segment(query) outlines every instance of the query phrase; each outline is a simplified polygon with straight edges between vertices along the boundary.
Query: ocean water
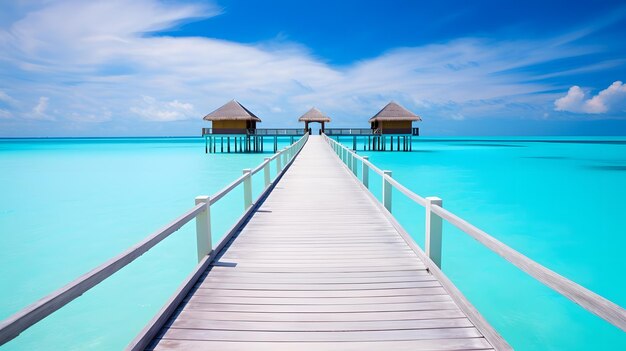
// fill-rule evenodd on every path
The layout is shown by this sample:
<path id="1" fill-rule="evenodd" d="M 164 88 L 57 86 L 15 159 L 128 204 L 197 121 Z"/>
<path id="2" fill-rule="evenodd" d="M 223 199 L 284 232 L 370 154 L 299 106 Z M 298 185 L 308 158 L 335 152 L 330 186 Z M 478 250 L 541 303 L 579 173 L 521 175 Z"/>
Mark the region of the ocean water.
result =
<path id="1" fill-rule="evenodd" d="M 363 152 L 360 143 L 358 153 L 369 156 L 371 161 L 382 169 L 392 170 L 393 177 L 419 195 L 441 197 L 445 207 L 528 257 L 622 306 L 626 305 L 626 138 L 492 138 L 430 139 L 420 138 L 413 142 L 413 152 Z M 626 350 L 626 334 L 537 282 L 451 225 L 444 224 L 442 269 L 486 318 L 516 350 Z M 424 240 L 424 209 L 394 190 L 392 196 L 392 213 L 423 249 Z M 380 200 L 382 179 L 370 171 L 370 189 Z M 352 147 L 352 140 L 341 141 Z"/>
<path id="2" fill-rule="evenodd" d="M 0 139 L 0 320 L 126 249 L 193 206 L 195 196 L 213 194 L 240 175 L 243 168 L 252 168 L 271 154 L 204 154 L 203 140 L 189 138 L 164 138 L 156 139 Z M 617 303 L 626 307 L 626 260 L 623 254 L 626 242 L 626 139 L 541 139 L 497 138 L 431 139 L 419 138 L 413 143 L 413 152 L 365 152 L 376 165 L 393 171 L 393 176 L 420 195 L 442 197 L 444 206 L 529 257 Z M 626 350 L 626 335 L 527 276 L 448 224 L 444 228 L 443 270 L 516 350 Z M 120 272 L 4 346 L 2 350 L 113 350 L 123 348 L 159 309 L 195 265 L 195 227 L 193 221 Z M 393 192 L 393 213 L 419 244 L 423 245 L 424 209 Z M 214 243 L 243 211 L 242 190 L 238 188 L 212 208 Z M 371 190 L 379 197 L 381 179 L 370 173 Z M 252 180 L 255 196 L 262 186 L 261 174 Z"/>
<path id="3" fill-rule="evenodd" d="M 196 195 L 212 195 L 241 175 L 244 168 L 253 168 L 272 154 L 204 154 L 204 141 L 199 138 L 121 139 L 0 139 L 0 320 L 7 317 L 123 251 L 193 207 Z M 4 346 L 1 350 L 122 350 L 163 305 L 197 263 L 195 243 L 195 225 L 192 221 L 131 264 Z M 213 242 L 217 242 L 221 236 L 243 212 L 243 192 L 240 186 L 212 207 Z M 253 177 L 253 197 L 257 196 L 262 189 L 263 175 L 261 171 Z M 289 144 L 286 138 L 280 141 L 280 148 Z M 264 150 L 272 150 L 271 144 L 267 144 Z"/>

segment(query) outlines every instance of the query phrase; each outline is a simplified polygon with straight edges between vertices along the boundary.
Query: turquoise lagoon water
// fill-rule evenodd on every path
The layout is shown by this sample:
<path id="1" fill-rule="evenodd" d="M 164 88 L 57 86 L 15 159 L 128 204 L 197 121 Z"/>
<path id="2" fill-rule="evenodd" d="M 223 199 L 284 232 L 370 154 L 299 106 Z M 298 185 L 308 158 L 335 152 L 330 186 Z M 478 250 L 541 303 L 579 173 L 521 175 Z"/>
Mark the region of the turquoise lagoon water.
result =
<path id="1" fill-rule="evenodd" d="M 156 139 L 0 139 L 0 320 L 60 287 L 126 249 L 193 207 L 195 196 L 213 194 L 241 175 L 244 168 L 253 168 L 272 154 L 204 154 L 204 141 L 198 138 L 166 138 Z M 162 306 L 197 263 L 195 243 L 195 225 L 192 221 L 137 260 L 92 290 L 44 320 L 4 346 L 2 350 L 112 350 L 123 349 Z M 239 187 L 212 207 L 213 241 L 217 241 L 243 211 L 243 192 Z M 262 187 L 263 175 L 259 172 L 252 180 L 255 197 Z M 280 148 L 287 145 L 287 139 L 281 141 Z M 264 150 L 273 149 L 268 143 Z"/>
<path id="2" fill-rule="evenodd" d="M 204 154 L 203 140 L 187 138 L 165 138 L 157 139 L 102 139 L 0 140 L 0 320 L 129 247 L 192 206 L 195 196 L 214 193 L 240 175 L 243 168 L 252 168 L 270 154 Z M 362 152 L 381 168 L 393 170 L 393 176 L 422 196 L 440 196 L 448 208 L 524 254 L 621 305 L 626 307 L 626 262 L 623 252 L 626 242 L 626 139 L 531 139 L 510 138 L 486 139 L 420 139 L 413 143 L 413 152 Z M 517 350 L 605 350 L 626 349 L 626 335 L 536 282 L 448 224 L 444 228 L 443 270 Z M 3 347 L 7 350 L 49 349 L 54 350 L 111 350 L 123 348 L 153 316 L 195 265 L 195 228 L 192 222 L 123 270 Z M 423 242 L 424 210 L 394 191 L 392 212 L 422 246 Z M 211 209 L 215 233 L 223 233 L 242 212 L 241 189 L 236 190 Z M 380 177 L 370 174 L 372 192 L 380 194 Z M 254 179 L 255 194 L 261 188 L 262 176 Z"/>
<path id="3" fill-rule="evenodd" d="M 369 157 L 379 168 L 393 171 L 393 177 L 419 195 L 441 197 L 445 207 L 510 246 L 540 263 L 622 306 L 626 304 L 626 138 L 497 138 L 421 139 L 413 142 L 413 152 L 357 152 Z M 540 284 L 451 225 L 444 223 L 443 258 L 442 269 L 487 319 L 516 350 L 626 350 L 626 334 Z M 423 248 L 424 238 L 424 209 L 394 190 L 392 197 L 392 212 Z M 370 171 L 370 189 L 380 200 L 381 178 Z M 351 147 L 351 140 L 344 143 Z"/>

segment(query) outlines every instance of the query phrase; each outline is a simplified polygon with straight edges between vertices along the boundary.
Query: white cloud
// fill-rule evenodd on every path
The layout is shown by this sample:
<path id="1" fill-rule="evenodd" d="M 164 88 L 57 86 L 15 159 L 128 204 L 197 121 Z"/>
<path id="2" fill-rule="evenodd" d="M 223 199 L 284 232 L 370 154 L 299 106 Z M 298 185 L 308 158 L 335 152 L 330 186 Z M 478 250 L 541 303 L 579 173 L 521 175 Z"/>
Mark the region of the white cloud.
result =
<path id="1" fill-rule="evenodd" d="M 193 105 L 189 103 L 183 103 L 177 100 L 175 100 L 168 103 L 168 106 L 172 107 L 172 108 L 184 111 L 192 111 L 193 109 Z"/>
<path id="2" fill-rule="evenodd" d="M 596 95 L 588 98 L 586 93 L 578 86 L 572 86 L 566 95 L 560 98 L 555 101 L 555 110 L 577 113 L 598 114 L 617 112 L 626 112 L 626 86 L 620 81 L 616 81 L 607 88 L 601 91 Z"/>
<path id="3" fill-rule="evenodd" d="M 144 120 L 161 122 L 185 120 L 194 117 L 193 105 L 188 103 L 184 103 L 177 100 L 163 103 L 150 96 L 143 96 L 139 106 L 130 107 L 130 111 L 139 116 Z"/>
<path id="4" fill-rule="evenodd" d="M 38 114 L 36 115 L 41 115 L 45 114 L 46 110 L 47 110 L 49 99 L 48 97 L 40 97 L 37 104 L 33 109 L 33 113 Z"/>
<path id="5" fill-rule="evenodd" d="M 103 122 L 110 121 L 112 116 L 111 112 L 106 110 L 99 113 L 84 114 L 72 113 L 67 117 L 70 121 L 78 122 L 98 123 Z"/>
<path id="6" fill-rule="evenodd" d="M 607 88 L 590 99 L 587 103 L 591 111 L 598 113 L 605 113 L 610 111 L 623 112 L 626 110 L 626 86 L 620 81 L 616 81 Z"/>
<path id="7" fill-rule="evenodd" d="M 583 112 L 584 108 L 585 98 L 585 92 L 578 86 L 572 86 L 568 91 L 566 95 L 560 98 L 555 101 L 555 110 L 560 111 L 579 112 Z"/>
<path id="8" fill-rule="evenodd" d="M 32 112 L 24 116 L 27 118 L 39 120 L 54 120 L 54 118 L 47 113 L 49 101 L 49 97 L 41 96 L 38 100 L 37 104 L 32 108 Z"/>
<path id="9" fill-rule="evenodd" d="M 12 113 L 4 109 L 0 109 L 0 119 L 9 119 L 13 117 Z"/>
<path id="10" fill-rule="evenodd" d="M 174 27 L 181 22 L 200 17 L 206 18 L 220 14 L 216 6 L 179 3 L 154 0 L 129 0 L 93 1 L 60 0 L 30 4 L 28 10 L 7 26 L 0 28 L 0 72 L 7 76 L 19 75 L 26 78 L 10 92 L 22 101 L 31 101 L 41 96 L 51 97 L 58 112 L 53 114 L 59 120 L 96 122 L 123 120 L 156 121 L 199 120 L 203 115 L 235 97 L 262 117 L 267 126 L 296 124 L 296 118 L 306 111 L 306 106 L 317 106 L 327 113 L 341 116 L 349 123 L 371 115 L 393 98 L 428 119 L 431 112 L 452 119 L 505 115 L 510 116 L 512 108 L 528 114 L 528 106 L 549 106 L 556 97 L 543 92 L 554 90 L 553 86 L 538 82 L 529 67 L 556 60 L 587 54 L 595 49 L 575 47 L 561 38 L 532 41 L 495 40 L 464 38 L 440 44 L 392 50 L 377 57 L 342 66 L 333 66 L 315 57 L 301 45 L 283 42 L 255 45 L 203 37 L 170 37 L 145 34 Z M 26 116 L 35 113 L 28 106 L 12 113 Z M 41 118 L 47 107 L 47 99 L 42 106 Z M 544 115 L 542 110 L 536 112 L 537 117 Z"/>
<path id="11" fill-rule="evenodd" d="M 14 103 L 15 105 L 17 101 L 6 93 L 5 91 L 0 90 L 0 102 L 2 102 L 13 105 Z"/>

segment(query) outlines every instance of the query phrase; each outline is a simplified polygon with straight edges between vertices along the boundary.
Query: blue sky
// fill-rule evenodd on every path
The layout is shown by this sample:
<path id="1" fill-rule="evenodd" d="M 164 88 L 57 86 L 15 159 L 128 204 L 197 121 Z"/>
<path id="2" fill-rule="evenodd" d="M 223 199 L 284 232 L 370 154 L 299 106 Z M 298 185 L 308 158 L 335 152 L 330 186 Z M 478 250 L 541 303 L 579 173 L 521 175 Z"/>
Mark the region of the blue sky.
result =
<path id="1" fill-rule="evenodd" d="M 314 105 L 332 117 L 334 126 L 367 127 L 366 120 L 390 100 L 395 100 L 423 117 L 420 126 L 424 135 L 626 135 L 626 43 L 626 4 L 622 1 L 524 1 L 514 2 L 492 1 L 228 1 L 112 0 L 104 2 L 65 0 L 19 0 L 0 3 L 0 136 L 107 136 L 196 135 L 204 124 L 201 117 L 234 97 L 263 119 L 262 127 L 297 127 L 297 117 Z"/>

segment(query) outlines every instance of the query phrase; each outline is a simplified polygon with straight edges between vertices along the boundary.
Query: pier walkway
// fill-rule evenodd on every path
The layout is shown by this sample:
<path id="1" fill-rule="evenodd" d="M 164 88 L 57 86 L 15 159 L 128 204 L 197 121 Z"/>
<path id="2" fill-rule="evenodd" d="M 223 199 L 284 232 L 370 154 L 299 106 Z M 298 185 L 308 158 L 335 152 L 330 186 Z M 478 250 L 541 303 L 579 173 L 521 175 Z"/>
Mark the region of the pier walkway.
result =
<path id="1" fill-rule="evenodd" d="M 312 136 L 280 181 L 243 228 L 222 250 L 148 348 L 156 350 L 190 350 L 194 349 L 237 350 L 480 350 L 493 348 L 476 324 L 437 279 L 427 270 L 425 265 L 390 222 L 381 208 L 333 152 L 320 136 Z"/>

